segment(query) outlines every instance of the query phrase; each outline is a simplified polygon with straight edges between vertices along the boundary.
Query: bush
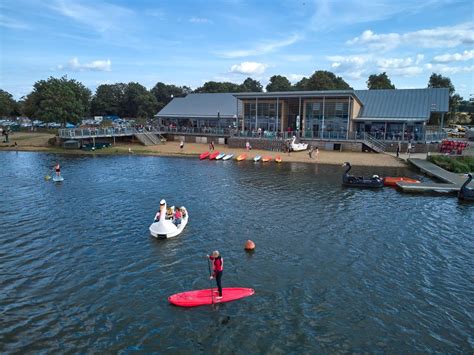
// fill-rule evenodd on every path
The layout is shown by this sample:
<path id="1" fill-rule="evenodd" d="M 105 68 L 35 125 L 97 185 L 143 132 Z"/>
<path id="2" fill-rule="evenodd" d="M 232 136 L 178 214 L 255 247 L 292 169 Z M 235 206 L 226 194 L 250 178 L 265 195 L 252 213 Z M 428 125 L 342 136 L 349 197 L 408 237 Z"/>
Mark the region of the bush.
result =
<path id="1" fill-rule="evenodd" d="M 430 161 L 446 170 L 457 173 L 461 173 L 472 172 L 474 171 L 474 157 L 467 157 L 469 156 L 461 157 L 455 157 L 439 155 L 434 155 L 429 157 L 429 161 Z"/>

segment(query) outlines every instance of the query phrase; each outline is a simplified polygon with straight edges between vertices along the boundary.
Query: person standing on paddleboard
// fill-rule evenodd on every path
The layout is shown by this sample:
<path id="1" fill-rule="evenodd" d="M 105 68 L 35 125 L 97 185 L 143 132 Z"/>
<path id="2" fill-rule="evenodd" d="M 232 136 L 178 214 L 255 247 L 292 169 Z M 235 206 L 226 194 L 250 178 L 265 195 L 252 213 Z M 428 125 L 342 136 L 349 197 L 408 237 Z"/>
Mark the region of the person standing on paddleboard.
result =
<path id="1" fill-rule="evenodd" d="M 60 165 L 58 161 L 54 168 L 55 172 L 56 172 L 56 176 L 60 176 Z"/>
<path id="2" fill-rule="evenodd" d="M 207 255 L 212 262 L 213 264 L 213 270 L 212 274 L 209 279 L 211 279 L 215 278 L 217 284 L 219 295 L 216 299 L 221 299 L 222 297 L 222 284 L 221 282 L 223 270 L 223 266 L 224 262 L 222 257 L 220 255 L 219 251 L 214 251 L 211 256 Z"/>

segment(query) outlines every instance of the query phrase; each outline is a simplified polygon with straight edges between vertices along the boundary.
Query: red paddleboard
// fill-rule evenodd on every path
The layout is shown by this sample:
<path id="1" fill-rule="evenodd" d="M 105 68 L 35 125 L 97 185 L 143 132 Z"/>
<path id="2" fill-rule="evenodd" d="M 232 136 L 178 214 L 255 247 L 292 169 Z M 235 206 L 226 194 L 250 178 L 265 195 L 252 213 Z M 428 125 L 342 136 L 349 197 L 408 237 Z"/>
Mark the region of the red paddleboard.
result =
<path id="1" fill-rule="evenodd" d="M 209 150 L 208 152 L 205 152 L 203 153 L 199 156 L 200 160 L 206 159 L 210 154 Z"/>
<path id="2" fill-rule="evenodd" d="M 219 151 L 217 151 L 209 155 L 209 160 L 213 160 L 217 158 L 216 157 L 220 154 Z"/>
<path id="3" fill-rule="evenodd" d="M 211 294 L 211 289 L 199 290 L 185 292 L 172 295 L 168 297 L 168 301 L 172 304 L 177 306 L 186 307 L 192 307 L 204 305 L 208 305 L 233 301 L 239 299 L 253 295 L 256 292 L 250 288 L 237 288 L 223 288 L 223 296 L 221 299 L 217 299 L 218 293 L 217 289 L 212 289 L 213 294 Z"/>
<path id="4" fill-rule="evenodd" d="M 397 186 L 397 182 L 416 183 L 421 183 L 418 180 L 406 177 L 385 177 L 384 180 L 384 186 Z"/>

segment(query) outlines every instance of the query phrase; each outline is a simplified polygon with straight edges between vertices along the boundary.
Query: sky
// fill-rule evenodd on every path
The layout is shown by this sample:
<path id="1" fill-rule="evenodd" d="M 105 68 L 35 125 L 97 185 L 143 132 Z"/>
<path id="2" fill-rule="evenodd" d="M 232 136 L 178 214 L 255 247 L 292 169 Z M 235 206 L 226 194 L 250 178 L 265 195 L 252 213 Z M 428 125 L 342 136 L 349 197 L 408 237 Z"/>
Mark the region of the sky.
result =
<path id="1" fill-rule="evenodd" d="M 94 92 L 100 84 L 138 82 L 150 89 L 158 82 L 189 86 L 194 89 L 211 80 L 240 83 L 248 77 L 256 78 L 265 86 L 272 75 L 284 75 L 294 83 L 317 70 L 328 70 L 341 77 L 355 89 L 366 89 L 369 75 L 386 72 L 396 88 L 425 88 L 433 72 L 450 78 L 457 92 L 466 100 L 474 96 L 474 0 L 302 0 L 296 1 L 262 0 L 258 1 L 232 0 L 107 1 L 97 0 L 0 0 L 0 88 L 9 92 L 17 99 L 30 93 L 36 81 L 63 76 L 80 81 Z"/>

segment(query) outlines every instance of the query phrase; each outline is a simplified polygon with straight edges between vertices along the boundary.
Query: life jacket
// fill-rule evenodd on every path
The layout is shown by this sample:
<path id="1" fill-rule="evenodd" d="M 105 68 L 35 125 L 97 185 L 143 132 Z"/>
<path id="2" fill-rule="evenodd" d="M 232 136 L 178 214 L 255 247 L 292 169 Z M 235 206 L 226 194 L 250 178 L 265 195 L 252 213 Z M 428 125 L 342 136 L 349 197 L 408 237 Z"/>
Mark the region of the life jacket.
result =
<path id="1" fill-rule="evenodd" d="M 215 272 L 219 272 L 223 271 L 223 267 L 224 263 L 223 258 L 220 256 L 216 257 L 218 258 L 213 258 L 213 269 Z"/>

